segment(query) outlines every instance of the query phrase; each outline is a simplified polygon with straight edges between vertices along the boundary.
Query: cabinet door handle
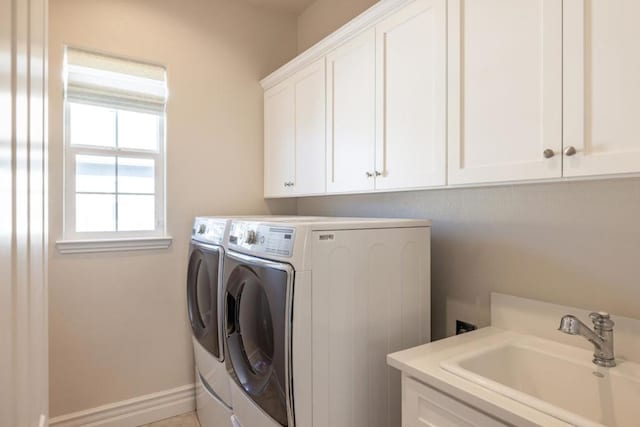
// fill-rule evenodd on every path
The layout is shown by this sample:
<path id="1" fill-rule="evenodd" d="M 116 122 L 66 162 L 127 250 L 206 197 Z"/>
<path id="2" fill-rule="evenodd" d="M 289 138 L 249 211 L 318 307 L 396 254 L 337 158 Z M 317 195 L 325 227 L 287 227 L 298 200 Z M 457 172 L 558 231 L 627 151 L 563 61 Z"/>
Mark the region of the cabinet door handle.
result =
<path id="1" fill-rule="evenodd" d="M 382 176 L 382 173 L 376 170 L 375 172 L 375 176 L 377 177 Z"/>
<path id="2" fill-rule="evenodd" d="M 569 146 L 564 150 L 564 154 L 567 156 L 572 156 L 576 154 L 577 152 L 577 151 L 574 146 Z"/>
<path id="3" fill-rule="evenodd" d="M 368 171 L 366 172 L 366 176 L 367 178 L 371 178 L 375 175 L 374 174 Z"/>
<path id="4" fill-rule="evenodd" d="M 555 153 L 553 150 L 549 149 L 545 149 L 543 153 L 544 158 L 546 159 L 550 159 L 550 158 L 554 157 Z"/>

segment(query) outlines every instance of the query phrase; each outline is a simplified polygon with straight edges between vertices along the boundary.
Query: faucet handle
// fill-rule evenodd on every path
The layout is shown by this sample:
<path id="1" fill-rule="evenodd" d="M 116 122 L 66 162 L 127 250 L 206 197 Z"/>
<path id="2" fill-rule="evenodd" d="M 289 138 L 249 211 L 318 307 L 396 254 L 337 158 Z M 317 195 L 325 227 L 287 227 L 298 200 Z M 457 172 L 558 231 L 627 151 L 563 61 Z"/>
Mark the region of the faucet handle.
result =
<path id="1" fill-rule="evenodd" d="M 604 329 L 612 329 L 615 324 L 610 318 L 609 313 L 605 312 L 592 312 L 589 316 L 595 326 Z"/>

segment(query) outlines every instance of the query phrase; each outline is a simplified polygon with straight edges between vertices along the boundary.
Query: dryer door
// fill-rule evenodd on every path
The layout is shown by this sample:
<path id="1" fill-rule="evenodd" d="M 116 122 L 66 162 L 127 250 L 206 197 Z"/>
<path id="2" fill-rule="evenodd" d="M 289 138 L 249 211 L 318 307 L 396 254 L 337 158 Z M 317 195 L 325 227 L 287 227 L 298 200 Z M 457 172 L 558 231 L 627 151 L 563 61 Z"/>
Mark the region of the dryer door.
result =
<path id="1" fill-rule="evenodd" d="M 291 325 L 293 273 L 291 266 L 236 254 L 228 253 L 225 257 L 226 339 L 227 367 L 231 376 L 249 397 L 277 422 L 283 426 L 293 425 L 293 410 L 291 394 L 290 361 L 291 343 L 290 339 Z"/>
<path id="2" fill-rule="evenodd" d="M 212 246 L 193 242 L 189 261 L 187 283 L 187 297 L 189 318 L 194 336 L 206 350 L 219 360 L 223 361 L 222 338 L 219 329 L 219 305 L 220 298 L 219 275 L 221 271 L 221 248 L 217 246 Z"/>

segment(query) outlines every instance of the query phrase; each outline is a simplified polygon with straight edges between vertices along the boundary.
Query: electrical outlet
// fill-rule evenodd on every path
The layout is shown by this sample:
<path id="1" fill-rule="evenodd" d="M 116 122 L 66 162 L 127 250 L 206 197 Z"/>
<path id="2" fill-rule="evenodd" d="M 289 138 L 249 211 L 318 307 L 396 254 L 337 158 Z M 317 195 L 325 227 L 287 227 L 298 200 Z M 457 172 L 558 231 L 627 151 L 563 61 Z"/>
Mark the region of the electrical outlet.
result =
<path id="1" fill-rule="evenodd" d="M 473 324 L 459 320 L 456 320 L 456 335 L 458 335 L 476 330 L 477 330 L 477 326 Z"/>

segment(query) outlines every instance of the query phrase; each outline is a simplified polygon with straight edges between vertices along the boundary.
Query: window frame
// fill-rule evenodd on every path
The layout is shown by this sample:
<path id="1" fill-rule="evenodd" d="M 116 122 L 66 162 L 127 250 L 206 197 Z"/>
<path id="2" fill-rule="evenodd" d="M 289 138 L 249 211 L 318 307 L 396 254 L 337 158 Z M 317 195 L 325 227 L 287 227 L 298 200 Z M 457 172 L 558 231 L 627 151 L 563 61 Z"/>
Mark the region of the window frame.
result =
<path id="1" fill-rule="evenodd" d="M 70 99 L 64 95 L 64 145 L 63 216 L 63 241 L 91 241 L 167 237 L 166 222 L 166 107 L 161 111 L 155 112 L 133 107 L 117 106 L 107 102 L 103 103 L 94 101 Z M 155 220 L 155 230 L 82 232 L 76 231 L 76 163 L 75 156 L 79 154 L 85 155 L 153 159 L 155 163 L 154 174 Z M 118 147 L 116 142 L 116 147 L 102 147 L 82 145 L 71 145 L 71 119 L 70 108 L 73 103 L 113 109 L 117 111 L 130 111 L 158 115 L 158 147 L 157 151 L 135 149 L 125 149 Z M 117 137 L 117 112 L 115 130 Z M 115 192 L 116 200 L 119 193 Z"/>

